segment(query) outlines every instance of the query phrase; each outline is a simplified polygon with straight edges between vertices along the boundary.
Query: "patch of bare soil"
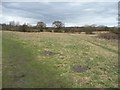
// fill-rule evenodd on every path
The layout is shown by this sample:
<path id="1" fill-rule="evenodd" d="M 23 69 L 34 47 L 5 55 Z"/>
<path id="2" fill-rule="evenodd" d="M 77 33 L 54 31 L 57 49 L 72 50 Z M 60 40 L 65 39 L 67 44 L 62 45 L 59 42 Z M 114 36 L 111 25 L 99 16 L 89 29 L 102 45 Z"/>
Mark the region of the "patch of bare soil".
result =
<path id="1" fill-rule="evenodd" d="M 48 56 L 52 56 L 56 54 L 59 54 L 52 51 L 48 51 L 46 50 L 42 52 L 44 53 L 43 54 Z"/>
<path id="2" fill-rule="evenodd" d="M 86 66 L 76 65 L 75 64 L 72 68 L 73 71 L 76 72 L 81 73 L 87 71 L 89 69 L 91 69 Z"/>

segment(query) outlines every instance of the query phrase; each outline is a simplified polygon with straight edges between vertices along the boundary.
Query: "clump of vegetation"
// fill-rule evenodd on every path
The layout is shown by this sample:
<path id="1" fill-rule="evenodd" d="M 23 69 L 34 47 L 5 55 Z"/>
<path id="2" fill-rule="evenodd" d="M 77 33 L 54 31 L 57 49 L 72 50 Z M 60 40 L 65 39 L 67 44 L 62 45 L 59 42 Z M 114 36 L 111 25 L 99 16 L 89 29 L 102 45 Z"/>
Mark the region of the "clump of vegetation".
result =
<path id="1" fill-rule="evenodd" d="M 108 32 L 110 33 L 98 33 L 100 34 L 96 37 L 105 39 L 109 40 L 114 39 L 118 39 L 118 35 L 114 33 Z"/>
<path id="2" fill-rule="evenodd" d="M 93 31 L 94 27 L 93 26 L 85 25 L 84 28 L 86 34 L 93 34 Z"/>
<path id="3" fill-rule="evenodd" d="M 23 24 L 20 29 L 22 32 L 27 32 L 29 29 L 29 27 L 25 24 Z"/>
<path id="4" fill-rule="evenodd" d="M 113 28 L 109 29 L 109 32 L 117 34 L 120 34 L 119 28 L 115 27 L 111 27 Z"/>

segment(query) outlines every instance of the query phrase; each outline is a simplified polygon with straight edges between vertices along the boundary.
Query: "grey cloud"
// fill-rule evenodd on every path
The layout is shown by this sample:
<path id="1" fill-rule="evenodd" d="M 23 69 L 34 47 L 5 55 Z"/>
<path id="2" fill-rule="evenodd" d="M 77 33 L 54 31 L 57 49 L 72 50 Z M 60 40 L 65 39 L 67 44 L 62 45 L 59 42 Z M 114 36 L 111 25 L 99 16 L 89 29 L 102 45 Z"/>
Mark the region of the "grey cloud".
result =
<path id="1" fill-rule="evenodd" d="M 32 23 L 34 23 L 41 20 L 48 24 L 49 24 L 56 20 L 60 20 L 66 23 L 73 23 L 77 25 L 83 24 L 87 23 L 88 24 L 94 23 L 97 24 L 112 25 L 110 24 L 111 22 L 114 26 L 116 23 L 113 24 L 112 21 L 109 20 L 112 16 L 113 17 L 117 16 L 117 3 L 115 2 L 82 2 L 76 3 L 72 2 L 53 2 L 49 3 L 41 2 L 21 2 L 17 3 L 9 2 L 5 2 L 2 4 L 3 10 L 3 15 L 5 15 L 10 16 L 8 15 L 15 17 L 13 16 L 18 16 L 24 18 L 29 18 L 35 21 L 31 22 Z M 96 23 L 96 20 L 102 20 L 106 22 L 102 23 L 100 22 L 102 21 L 97 21 Z M 108 21 L 107 20 L 106 18 L 108 18 Z M 116 20 L 112 19 L 113 20 L 115 21 Z"/>

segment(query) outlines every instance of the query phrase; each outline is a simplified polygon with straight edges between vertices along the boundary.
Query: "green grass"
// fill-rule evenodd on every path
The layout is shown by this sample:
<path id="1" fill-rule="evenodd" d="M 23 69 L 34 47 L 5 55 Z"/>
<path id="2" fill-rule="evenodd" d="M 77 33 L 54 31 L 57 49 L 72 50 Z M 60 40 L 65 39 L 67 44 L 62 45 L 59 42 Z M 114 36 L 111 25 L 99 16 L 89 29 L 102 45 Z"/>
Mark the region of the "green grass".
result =
<path id="1" fill-rule="evenodd" d="M 0 89 L 2 89 L 2 32 L 0 30 Z"/>
<path id="2" fill-rule="evenodd" d="M 42 87 L 51 88 L 49 87 L 56 88 L 66 88 L 64 87 L 76 88 L 103 87 L 118 87 L 118 53 L 117 55 L 118 49 L 118 45 L 117 41 L 113 41 L 98 39 L 93 36 L 91 36 L 83 34 L 76 34 L 54 33 L 33 33 L 11 32 L 3 32 L 3 51 L 2 49 L 3 55 L 3 87 L 20 87 L 37 88 Z M 90 68 L 86 71 L 81 73 L 75 72 L 74 72 L 72 68 L 75 65 L 86 66 Z"/>

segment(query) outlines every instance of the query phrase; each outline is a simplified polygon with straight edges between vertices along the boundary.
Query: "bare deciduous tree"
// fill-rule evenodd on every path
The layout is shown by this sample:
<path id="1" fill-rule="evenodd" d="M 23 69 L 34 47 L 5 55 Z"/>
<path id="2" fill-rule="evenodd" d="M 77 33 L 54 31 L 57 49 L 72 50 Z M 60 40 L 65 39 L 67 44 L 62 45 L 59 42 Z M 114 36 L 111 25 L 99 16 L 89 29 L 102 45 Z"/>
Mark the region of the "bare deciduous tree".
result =
<path id="1" fill-rule="evenodd" d="M 61 32 L 60 29 L 65 26 L 61 21 L 54 21 L 52 24 L 52 25 L 56 30 L 57 32 Z"/>
<path id="2" fill-rule="evenodd" d="M 53 27 L 58 28 L 64 27 L 64 24 L 60 21 L 55 21 L 52 23 Z"/>
<path id="3" fill-rule="evenodd" d="M 37 28 L 39 28 L 39 31 L 43 31 L 43 30 L 46 26 L 47 25 L 43 22 L 37 22 Z"/>

